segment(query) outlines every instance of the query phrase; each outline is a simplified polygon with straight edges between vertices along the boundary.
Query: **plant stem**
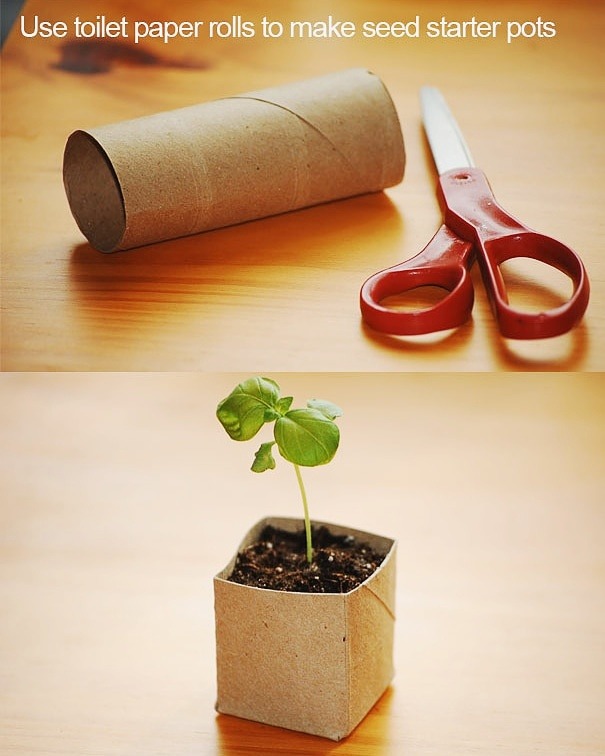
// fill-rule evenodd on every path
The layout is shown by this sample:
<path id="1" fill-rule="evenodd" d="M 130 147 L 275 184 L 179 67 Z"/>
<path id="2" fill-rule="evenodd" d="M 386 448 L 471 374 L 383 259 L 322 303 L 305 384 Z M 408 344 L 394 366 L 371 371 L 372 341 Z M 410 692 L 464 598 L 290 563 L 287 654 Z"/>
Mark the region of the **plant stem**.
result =
<path id="1" fill-rule="evenodd" d="M 313 559 L 313 557 L 311 523 L 309 516 L 307 500 L 306 494 L 299 466 L 293 462 L 302 498 L 303 503 L 306 538 L 306 544 L 307 560 L 310 565 Z"/>

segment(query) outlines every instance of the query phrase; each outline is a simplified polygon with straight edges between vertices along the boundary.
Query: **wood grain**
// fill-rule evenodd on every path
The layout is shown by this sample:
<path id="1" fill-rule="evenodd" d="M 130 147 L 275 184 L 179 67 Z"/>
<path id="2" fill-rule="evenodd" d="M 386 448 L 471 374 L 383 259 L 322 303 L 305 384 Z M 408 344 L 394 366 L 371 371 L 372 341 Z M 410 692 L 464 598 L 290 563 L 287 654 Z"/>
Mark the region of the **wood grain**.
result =
<path id="1" fill-rule="evenodd" d="M 522 3 L 431 3 L 422 5 L 421 18 L 535 19 L 538 14 L 557 23 L 555 39 L 524 39 L 507 44 L 505 39 L 334 39 L 330 40 L 250 39 L 144 41 L 135 46 L 126 41 L 24 39 L 16 28 L 3 48 L 2 105 L 2 365 L 5 370 L 284 370 L 474 371 L 597 370 L 605 369 L 603 226 L 603 153 L 602 10 L 589 0 L 572 3 L 545 2 L 533 9 Z M 407 148 L 405 181 L 387 193 L 348 200 L 106 257 L 88 247 L 69 213 L 61 182 L 62 151 L 69 132 L 357 65 L 366 66 L 382 76 L 398 108 Z M 451 334 L 403 339 L 378 336 L 360 323 L 358 288 L 371 273 L 412 256 L 426 244 L 439 223 L 434 170 L 420 127 L 417 91 L 426 82 L 442 88 L 465 133 L 477 164 L 486 171 L 499 202 L 529 225 L 565 242 L 582 254 L 592 282 L 592 300 L 583 323 L 567 336 L 530 343 L 505 341 L 497 334 L 480 280 L 474 272 L 477 298 L 472 321 Z M 387 1 L 283 5 L 273 0 L 246 2 L 245 11 L 233 0 L 225 2 L 96 0 L 93 12 L 111 18 L 182 20 L 230 18 L 240 13 L 258 24 L 263 16 L 274 19 L 325 18 L 329 12 L 360 25 L 366 18 L 395 20 L 410 12 Z M 76 0 L 27 0 L 23 15 L 70 21 L 84 11 Z M 527 272 L 515 280 L 515 297 L 527 300 Z M 561 282 L 551 281 L 543 297 L 548 301 L 555 297 Z"/>
<path id="2" fill-rule="evenodd" d="M 244 376 L 183 374 L 3 374 L 0 413 L 0 751 L 4 754 L 132 755 L 149 754 L 348 754 L 352 756 L 461 754 L 595 756 L 605 751 L 605 638 L 604 377 L 599 375 L 515 375 L 275 374 L 278 383 L 300 403 L 313 395 L 339 402 L 343 408 L 341 446 L 332 464 L 307 471 L 305 478 L 312 516 L 398 539 L 395 683 L 354 733 L 339 744 L 216 714 L 212 577 L 225 566 L 249 526 L 264 515 L 297 516 L 300 508 L 294 472 L 282 461 L 266 476 L 249 473 L 255 442 L 234 444 L 218 425 L 212 408 Z"/>

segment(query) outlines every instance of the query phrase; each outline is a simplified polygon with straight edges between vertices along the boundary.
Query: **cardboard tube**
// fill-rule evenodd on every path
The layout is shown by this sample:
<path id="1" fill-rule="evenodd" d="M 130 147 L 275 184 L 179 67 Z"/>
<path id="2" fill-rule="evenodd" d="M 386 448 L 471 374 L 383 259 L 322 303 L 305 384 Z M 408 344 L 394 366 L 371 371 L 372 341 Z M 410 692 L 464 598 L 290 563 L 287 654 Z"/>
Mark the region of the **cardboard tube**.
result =
<path id="1" fill-rule="evenodd" d="M 71 134 L 66 144 L 63 169 L 64 184 L 71 211 L 82 233 L 97 250 L 110 252 L 179 237 L 368 192 L 379 191 L 402 181 L 405 159 L 401 129 L 392 100 L 379 78 L 365 69 L 352 69 L 292 84 L 249 93 Z"/>

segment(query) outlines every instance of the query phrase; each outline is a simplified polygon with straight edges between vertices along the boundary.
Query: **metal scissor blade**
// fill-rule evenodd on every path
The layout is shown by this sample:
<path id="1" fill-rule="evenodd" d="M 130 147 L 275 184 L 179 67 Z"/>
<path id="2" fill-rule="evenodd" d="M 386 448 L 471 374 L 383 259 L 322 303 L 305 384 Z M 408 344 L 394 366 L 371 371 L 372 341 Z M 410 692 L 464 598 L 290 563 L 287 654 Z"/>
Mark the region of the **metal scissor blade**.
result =
<path id="1" fill-rule="evenodd" d="M 456 168 L 473 167 L 474 165 L 471 155 L 459 128 L 438 88 L 425 86 L 420 89 L 421 108 L 424 127 L 439 175 Z"/>

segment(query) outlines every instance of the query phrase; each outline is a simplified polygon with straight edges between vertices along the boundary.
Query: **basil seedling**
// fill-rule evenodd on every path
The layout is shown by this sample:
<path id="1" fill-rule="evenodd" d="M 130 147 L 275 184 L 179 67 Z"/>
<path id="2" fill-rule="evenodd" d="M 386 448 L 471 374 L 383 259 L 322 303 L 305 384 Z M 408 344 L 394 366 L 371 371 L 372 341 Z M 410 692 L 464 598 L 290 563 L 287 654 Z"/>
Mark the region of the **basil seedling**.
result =
<path id="1" fill-rule="evenodd" d="M 305 525 L 307 562 L 311 563 L 313 555 L 311 525 L 308 510 L 308 503 L 300 469 L 301 466 L 315 466 L 330 463 L 338 448 L 340 437 L 339 429 L 334 420 L 342 414 L 341 409 L 331 402 L 313 399 L 308 401 L 305 408 L 291 409 L 293 397 L 281 397 L 279 385 L 271 379 L 262 377 L 252 377 L 239 384 L 217 407 L 217 418 L 231 438 L 238 441 L 245 441 L 253 438 L 265 424 L 273 424 L 274 440 L 262 443 L 256 453 L 251 469 L 258 473 L 275 468 L 276 462 L 272 452 L 275 444 L 281 456 L 293 464 L 302 499 Z"/>

